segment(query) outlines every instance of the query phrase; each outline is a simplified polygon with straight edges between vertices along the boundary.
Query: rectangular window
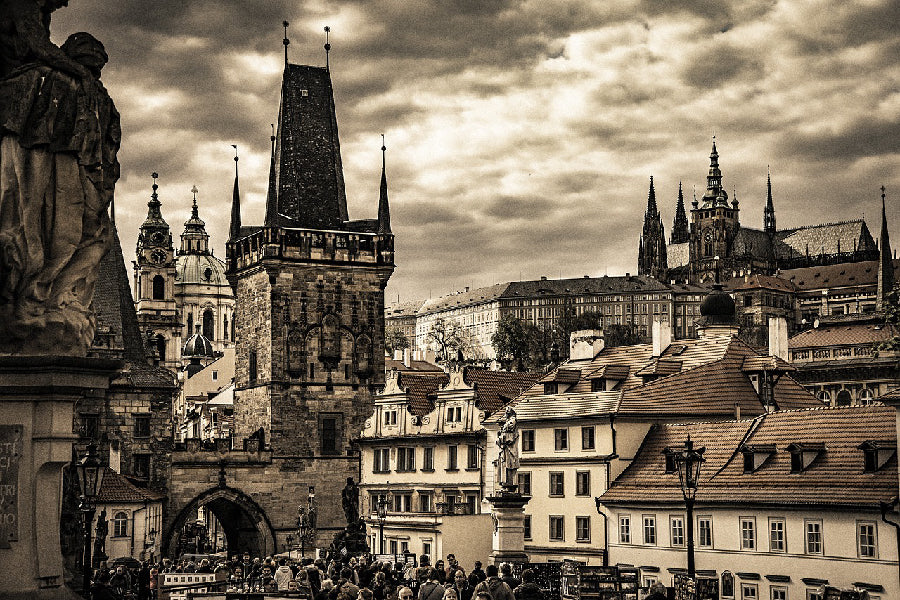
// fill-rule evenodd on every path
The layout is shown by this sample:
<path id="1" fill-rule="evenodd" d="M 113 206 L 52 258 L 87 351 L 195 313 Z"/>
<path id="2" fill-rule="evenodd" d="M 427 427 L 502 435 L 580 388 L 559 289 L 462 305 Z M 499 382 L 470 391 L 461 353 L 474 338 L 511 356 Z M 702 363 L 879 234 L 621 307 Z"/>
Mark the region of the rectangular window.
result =
<path id="1" fill-rule="evenodd" d="M 397 417 L 398 411 L 393 410 L 383 412 L 383 424 L 387 426 L 397 425 Z"/>
<path id="2" fill-rule="evenodd" d="M 581 427 L 582 439 L 582 450 L 593 450 L 595 447 L 595 429 L 592 425 L 588 427 Z"/>
<path id="3" fill-rule="evenodd" d="M 423 554 L 430 557 L 431 555 L 431 543 L 429 542 L 423 542 L 422 545 L 422 554 Z"/>
<path id="4" fill-rule="evenodd" d="M 649 545 L 656 545 L 656 519 L 655 515 L 643 515 L 643 543 Z"/>
<path id="5" fill-rule="evenodd" d="M 698 547 L 713 548 L 713 530 L 712 517 L 708 516 L 698 517 Z"/>
<path id="6" fill-rule="evenodd" d="M 755 517 L 740 517 L 741 543 L 741 549 L 746 550 L 756 550 L 756 536 Z"/>
<path id="7" fill-rule="evenodd" d="M 466 514 L 472 515 L 477 514 L 478 500 L 477 494 L 466 494 L 465 498 Z"/>
<path id="8" fill-rule="evenodd" d="M 756 584 L 750 584 L 743 583 L 741 586 L 742 594 L 741 596 L 742 600 L 758 600 L 758 588 Z"/>
<path id="9" fill-rule="evenodd" d="M 590 542 L 591 535 L 590 534 L 590 516 L 576 516 L 576 542 Z"/>
<path id="10" fill-rule="evenodd" d="M 576 496 L 590 496 L 590 472 L 586 471 L 578 471 L 576 474 Z"/>
<path id="11" fill-rule="evenodd" d="M 823 554 L 823 540 L 822 521 L 818 520 L 807 520 L 805 523 L 805 552 L 808 554 Z"/>
<path id="12" fill-rule="evenodd" d="M 454 445 L 450 445 L 448 448 L 448 463 L 447 470 L 458 470 L 458 465 L 457 456 L 458 446 Z"/>
<path id="13" fill-rule="evenodd" d="M 150 437 L 150 415 L 135 415 L 134 428 L 134 437 Z"/>
<path id="14" fill-rule="evenodd" d="M 397 466 L 396 470 L 399 472 L 410 472 L 415 470 L 415 447 L 397 447 Z"/>
<path id="15" fill-rule="evenodd" d="M 340 454 L 340 438 L 341 434 L 340 430 L 342 415 L 334 413 L 319 414 L 320 451 L 324 455 L 335 455 Z"/>
<path id="16" fill-rule="evenodd" d="M 857 522 L 858 557 L 863 558 L 877 558 L 877 549 L 876 526 L 875 522 Z"/>
<path id="17" fill-rule="evenodd" d="M 373 467 L 373 473 L 384 473 L 390 470 L 390 448 L 374 448 Z"/>
<path id="18" fill-rule="evenodd" d="M 100 418 L 98 414 L 81 414 L 80 416 L 82 420 L 82 437 L 93 440 L 97 440 L 99 438 Z"/>
<path id="19" fill-rule="evenodd" d="M 545 382 L 544 385 L 544 394 L 550 395 L 558 393 L 558 383 L 554 382 Z"/>
<path id="20" fill-rule="evenodd" d="M 631 538 L 630 515 L 619 515 L 619 539 L 620 543 L 625 544 L 631 544 Z"/>
<path id="21" fill-rule="evenodd" d="M 423 447 L 423 460 L 422 471 L 434 471 L 434 447 Z"/>
<path id="22" fill-rule="evenodd" d="M 478 446 L 469 444 L 467 448 L 467 469 L 479 469 L 479 457 Z"/>
<path id="23" fill-rule="evenodd" d="M 605 378 L 595 378 L 591 380 L 591 391 L 596 392 L 605 391 Z"/>
<path id="24" fill-rule="evenodd" d="M 394 503 L 394 512 L 412 512 L 412 493 L 398 493 L 393 495 Z"/>
<path id="25" fill-rule="evenodd" d="M 806 594 L 806 600 L 824 600 L 824 593 L 819 589 L 807 589 Z"/>
<path id="26" fill-rule="evenodd" d="M 679 515 L 675 516 L 671 516 L 670 519 L 671 545 L 680 547 L 685 545 L 685 539 L 684 518 Z"/>
<path id="27" fill-rule="evenodd" d="M 564 541 L 564 516 L 549 516 L 549 539 L 553 541 Z"/>
<path id="28" fill-rule="evenodd" d="M 528 540 L 532 539 L 532 526 L 531 515 L 525 515 L 523 523 L 524 535 L 524 539 Z"/>
<path id="29" fill-rule="evenodd" d="M 389 549 L 392 554 L 396 554 L 397 552 L 398 545 L 398 541 L 396 540 L 390 540 L 389 543 Z"/>
<path id="30" fill-rule="evenodd" d="M 772 586 L 770 589 L 770 600 L 788 600 L 788 591 L 786 587 L 780 586 Z"/>
<path id="31" fill-rule="evenodd" d="M 151 459 L 151 455 L 147 454 L 137 454 L 133 456 L 133 476 L 137 478 L 149 479 L 150 475 Z"/>
<path id="32" fill-rule="evenodd" d="M 564 428 L 558 428 L 554 430 L 554 447 L 556 451 L 564 451 L 568 450 L 568 429 Z"/>
<path id="33" fill-rule="evenodd" d="M 429 513 L 433 511 L 433 497 L 431 493 L 424 493 L 420 492 L 419 496 L 420 504 L 420 511 L 425 513 Z"/>
<path id="34" fill-rule="evenodd" d="M 521 448 L 522 452 L 535 452 L 535 430 L 521 430 Z"/>
<path id="35" fill-rule="evenodd" d="M 523 472 L 519 471 L 517 475 L 518 490 L 521 494 L 525 495 L 530 496 L 532 492 L 532 481 L 530 472 Z"/>
<path id="36" fill-rule="evenodd" d="M 770 552 L 777 552 L 782 553 L 786 552 L 786 543 L 785 520 L 780 518 L 771 518 L 769 521 L 769 530 L 770 534 L 769 539 L 770 542 L 769 547 Z"/>
<path id="37" fill-rule="evenodd" d="M 458 406 L 450 406 L 452 407 L 447 407 L 446 414 L 447 415 L 446 420 L 449 423 L 458 423 L 462 421 L 462 407 Z"/>
<path id="38" fill-rule="evenodd" d="M 550 486 L 549 491 L 549 495 L 553 497 L 560 497 L 564 496 L 564 472 L 549 472 L 549 479 Z"/>

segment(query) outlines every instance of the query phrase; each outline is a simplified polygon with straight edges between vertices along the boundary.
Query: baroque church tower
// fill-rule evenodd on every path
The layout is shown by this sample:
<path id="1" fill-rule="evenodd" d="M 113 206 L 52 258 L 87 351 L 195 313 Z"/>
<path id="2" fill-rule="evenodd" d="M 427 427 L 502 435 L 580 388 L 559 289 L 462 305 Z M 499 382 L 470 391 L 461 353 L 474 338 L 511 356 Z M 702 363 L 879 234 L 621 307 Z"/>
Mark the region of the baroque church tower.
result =
<path id="1" fill-rule="evenodd" d="M 234 419 L 235 439 L 257 438 L 277 456 L 290 457 L 292 462 L 280 476 L 286 481 L 316 484 L 317 497 L 322 498 L 319 529 L 341 523 L 339 494 L 348 477 L 358 478 L 358 457 L 350 442 L 373 411 L 373 396 L 384 383 L 384 289 L 394 269 L 394 242 L 390 227 L 386 178 L 383 167 L 377 218 L 351 221 L 348 216 L 332 85 L 328 68 L 289 64 L 286 55 L 277 130 L 274 140 L 264 224 L 257 226 L 242 225 L 236 179 L 227 256 L 227 276 L 235 292 L 236 308 L 234 320 L 236 351 Z"/>
<path id="2" fill-rule="evenodd" d="M 717 268 L 726 270 L 730 267 L 731 247 L 740 227 L 738 203 L 736 199 L 729 205 L 728 195 L 722 184 L 722 175 L 718 161 L 718 154 L 714 140 L 712 146 L 706 192 L 701 200 L 692 202 L 690 233 L 690 258 L 691 280 L 700 283 L 714 280 Z"/>
<path id="3" fill-rule="evenodd" d="M 653 179 L 651 175 L 647 208 L 645 212 L 642 235 L 639 243 L 638 274 L 659 279 L 665 279 L 667 270 L 666 240 L 661 216 L 658 209 L 656 201 Z"/>
<path id="4" fill-rule="evenodd" d="M 147 347 L 162 366 L 174 370 L 180 367 L 181 328 L 175 298 L 176 263 L 172 238 L 169 226 L 161 214 L 161 204 L 158 195 L 157 173 L 153 173 L 152 195 L 148 205 L 148 214 L 140 229 L 136 250 L 136 260 L 133 264 L 134 278 L 135 302 L 139 325 L 147 342 Z"/>

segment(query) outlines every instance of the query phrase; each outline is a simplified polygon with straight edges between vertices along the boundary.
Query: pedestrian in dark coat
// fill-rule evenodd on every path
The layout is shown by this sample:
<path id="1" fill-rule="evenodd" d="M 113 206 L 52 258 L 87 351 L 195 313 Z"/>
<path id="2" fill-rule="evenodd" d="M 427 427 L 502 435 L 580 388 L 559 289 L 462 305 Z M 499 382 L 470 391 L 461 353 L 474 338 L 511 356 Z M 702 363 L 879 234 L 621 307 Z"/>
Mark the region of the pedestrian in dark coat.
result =
<path id="1" fill-rule="evenodd" d="M 527 569 L 522 572 L 522 583 L 514 589 L 514 593 L 516 600 L 545 600 L 545 596 L 542 590 L 534 581 L 534 574 L 532 570 Z"/>

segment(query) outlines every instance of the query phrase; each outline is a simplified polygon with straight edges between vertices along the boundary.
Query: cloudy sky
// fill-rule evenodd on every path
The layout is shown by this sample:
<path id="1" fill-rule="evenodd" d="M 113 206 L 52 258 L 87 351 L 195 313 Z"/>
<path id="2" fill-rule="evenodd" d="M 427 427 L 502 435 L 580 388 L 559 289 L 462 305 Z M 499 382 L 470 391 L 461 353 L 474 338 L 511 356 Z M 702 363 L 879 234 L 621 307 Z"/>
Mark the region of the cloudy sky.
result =
<path id="1" fill-rule="evenodd" d="M 193 184 L 217 255 L 223 257 L 233 178 L 232 144 L 239 144 L 244 224 L 262 222 L 268 169 L 270 124 L 275 121 L 283 63 L 282 20 L 289 20 L 290 62 L 324 66 L 324 25 L 331 26 L 331 64 L 351 218 L 374 218 L 377 209 L 381 132 L 387 137 L 387 163 L 397 267 L 387 291 L 389 301 L 420 299 L 474 286 L 524 278 L 617 274 L 636 271 L 637 244 L 651 174 L 668 234 L 671 229 L 679 180 L 689 201 L 694 186 L 702 196 L 712 136 L 716 135 L 725 186 L 740 200 L 742 224 L 761 228 L 767 166 L 771 167 L 778 226 L 788 227 L 865 217 L 874 236 L 880 231 L 880 185 L 886 186 L 895 246 L 900 245 L 900 40 L 900 4 L 893 0 L 818 0 L 782 2 L 755 0 L 454 0 L 75 0 L 52 17 L 52 37 L 59 45 L 72 31 L 87 30 L 104 42 L 111 59 L 102 76 L 123 117 L 122 177 L 116 189 L 116 217 L 129 262 L 150 193 L 150 173 L 158 170 L 163 213 L 177 237 L 188 217 Z"/>

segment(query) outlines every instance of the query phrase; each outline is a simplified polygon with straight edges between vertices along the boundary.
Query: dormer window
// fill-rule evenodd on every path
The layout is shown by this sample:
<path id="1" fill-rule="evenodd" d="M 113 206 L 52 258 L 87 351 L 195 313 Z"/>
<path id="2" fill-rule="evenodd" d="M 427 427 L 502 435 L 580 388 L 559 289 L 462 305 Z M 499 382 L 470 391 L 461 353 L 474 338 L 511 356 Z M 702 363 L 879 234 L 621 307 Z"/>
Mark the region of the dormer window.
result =
<path id="1" fill-rule="evenodd" d="M 398 410 L 387 410 L 383 412 L 383 424 L 387 426 L 392 426 L 397 425 Z"/>
<path id="2" fill-rule="evenodd" d="M 776 449 L 775 444 L 767 444 L 763 445 L 744 445 L 741 449 L 743 456 L 743 469 L 744 473 L 752 473 L 758 470 L 770 458 L 775 455 Z"/>
<path id="3" fill-rule="evenodd" d="M 544 394 L 558 394 L 558 383 L 554 382 L 544 382 Z"/>
<path id="4" fill-rule="evenodd" d="M 791 473 L 797 473 L 806 471 L 819 456 L 825 452 L 826 448 L 824 443 L 793 443 L 787 446 L 786 450 L 791 453 Z"/>
<path id="5" fill-rule="evenodd" d="M 677 463 L 676 458 L 679 452 L 679 450 L 675 448 L 668 447 L 663 450 L 663 454 L 665 455 L 665 474 L 677 473 Z"/>
<path id="6" fill-rule="evenodd" d="M 462 421 L 462 406 L 451 406 L 446 408 L 446 421 L 449 423 L 457 423 Z"/>
<path id="7" fill-rule="evenodd" d="M 857 448 L 863 451 L 863 467 L 864 472 L 873 473 L 882 469 L 885 465 L 896 453 L 896 442 L 889 440 L 867 440 L 860 444 Z"/>

